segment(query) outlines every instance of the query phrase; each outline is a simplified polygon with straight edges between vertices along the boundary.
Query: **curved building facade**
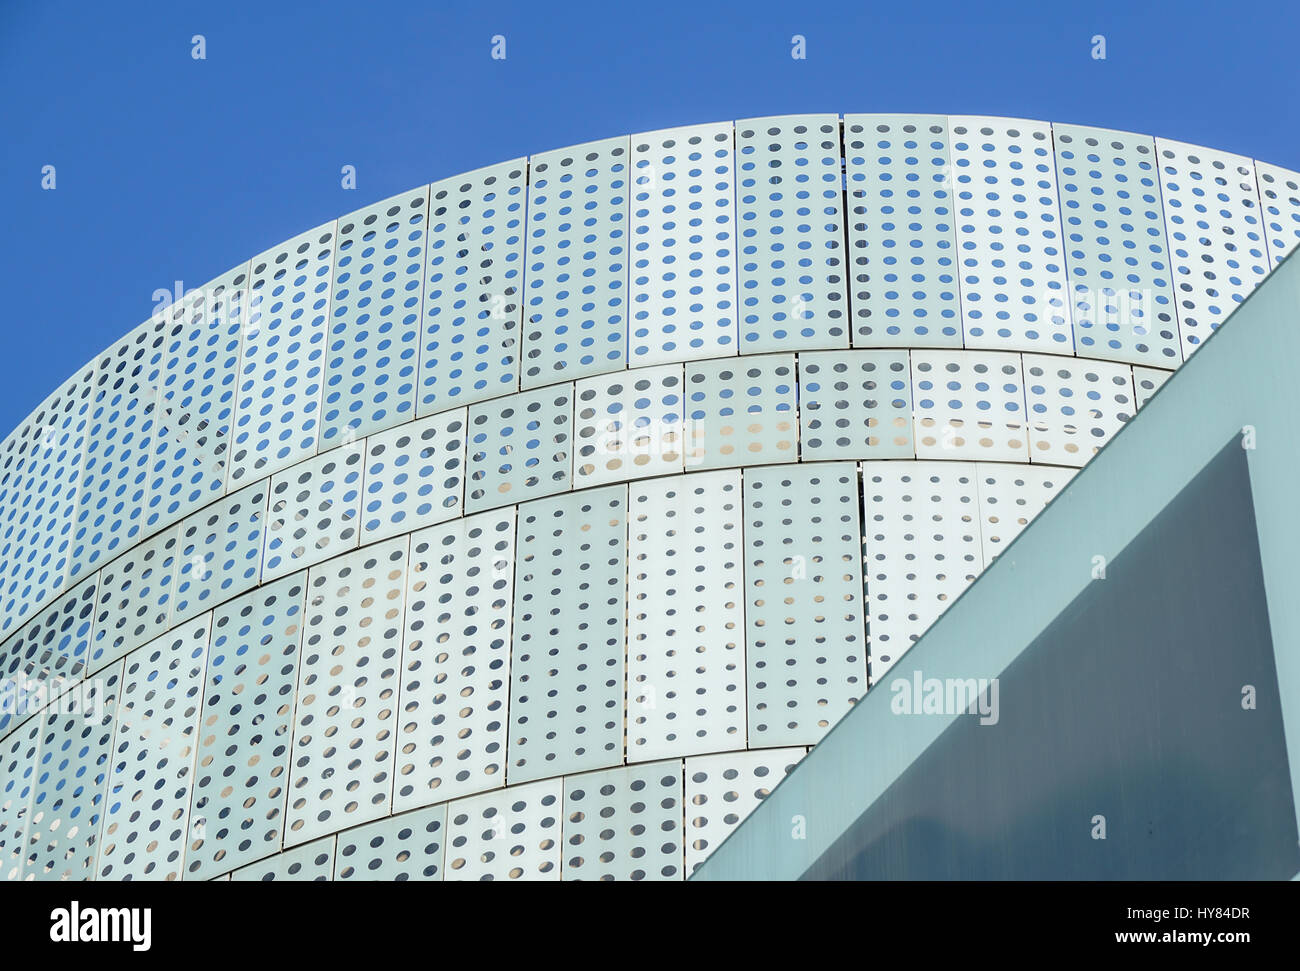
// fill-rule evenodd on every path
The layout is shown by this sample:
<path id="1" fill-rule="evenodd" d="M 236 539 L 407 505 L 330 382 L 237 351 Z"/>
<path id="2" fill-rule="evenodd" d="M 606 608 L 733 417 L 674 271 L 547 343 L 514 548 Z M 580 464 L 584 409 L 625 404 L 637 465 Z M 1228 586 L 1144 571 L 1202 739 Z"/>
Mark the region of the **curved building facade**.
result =
<path id="1" fill-rule="evenodd" d="M 1240 156 L 1131 133 L 997 117 L 812 114 L 705 125 L 609 139 L 506 162 L 402 193 L 276 245 L 160 311 L 75 373 L 0 445 L 0 873 L 7 879 L 684 879 L 1300 240 L 1300 175 Z"/>

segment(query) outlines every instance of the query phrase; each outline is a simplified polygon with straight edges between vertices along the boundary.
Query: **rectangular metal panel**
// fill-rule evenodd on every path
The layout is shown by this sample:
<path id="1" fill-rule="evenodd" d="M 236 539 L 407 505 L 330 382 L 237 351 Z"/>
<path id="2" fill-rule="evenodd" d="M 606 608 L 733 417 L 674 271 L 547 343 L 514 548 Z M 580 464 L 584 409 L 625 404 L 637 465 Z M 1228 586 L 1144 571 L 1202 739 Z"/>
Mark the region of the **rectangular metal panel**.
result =
<path id="1" fill-rule="evenodd" d="M 684 408 L 682 365 L 667 365 L 578 381 L 575 385 L 575 420 L 577 451 L 573 471 L 576 488 L 684 470 L 682 431 Z"/>
<path id="2" fill-rule="evenodd" d="M 907 350 L 866 350 L 800 353 L 798 384 L 801 456 L 804 461 L 914 457 L 911 375 Z"/>
<path id="3" fill-rule="evenodd" d="M 965 347 L 1074 354 L 1071 312 L 1067 299 L 1052 134 L 1049 123 L 1015 119 L 954 115 L 949 119 L 955 188 L 964 343 Z"/>
<path id="4" fill-rule="evenodd" d="M 151 642 L 126 659 L 97 865 L 99 880 L 180 880 L 183 871 L 185 850 L 191 834 L 189 814 L 201 699 L 209 639 L 209 616 L 201 616 Z"/>
<path id="5" fill-rule="evenodd" d="M 1131 418 L 1135 410 L 1131 366 L 1098 361 L 1026 354 L 1023 359 L 1031 461 L 1081 467 Z"/>
<path id="6" fill-rule="evenodd" d="M 281 849 L 307 576 L 304 571 L 249 592 L 214 611 L 198 743 L 197 765 L 191 811 L 191 831 L 186 860 L 186 879 L 206 879 Z"/>
<path id="7" fill-rule="evenodd" d="M 323 454 L 272 478 L 262 566 L 262 581 L 266 582 L 358 546 L 364 462 L 364 441 Z"/>
<path id="8" fill-rule="evenodd" d="M 1023 372 L 1020 355 L 989 352 L 943 351 L 917 351 L 911 352 L 916 451 L 917 458 L 968 459 L 1029 461 Z"/>
<path id="9" fill-rule="evenodd" d="M 1174 367 L 1181 359 L 1154 139 L 1149 136 L 1056 123 L 1053 127 L 1056 166 L 1065 238 L 1065 258 L 1073 316 L 1074 344 L 1078 355 Z"/>
<path id="10" fill-rule="evenodd" d="M 435 881 L 443 879 L 447 806 L 438 806 L 382 820 L 339 834 L 333 879 L 337 881 L 357 880 L 368 881 Z"/>
<path id="11" fill-rule="evenodd" d="M 463 514 L 466 440 L 466 409 L 456 409 L 370 436 L 366 441 L 366 466 L 362 518 L 362 542 L 367 543 L 454 518 Z"/>
<path id="12" fill-rule="evenodd" d="M 954 204 L 955 178 L 950 156 L 948 120 L 944 115 L 848 114 L 844 116 L 845 174 L 849 210 L 848 236 L 852 266 L 853 346 L 858 347 L 961 347 L 962 341 Z"/>
<path id="13" fill-rule="evenodd" d="M 686 469 L 710 469 L 798 461 L 798 432 L 794 354 L 777 354 L 722 361 L 691 362 L 686 365 L 686 421 L 684 429 L 685 463 Z"/>
<path id="14" fill-rule="evenodd" d="M 745 745 L 744 612 L 741 598 L 743 541 L 740 470 L 725 470 L 632 484 L 629 495 L 627 661 L 628 694 L 627 759 L 632 762 L 741 747 Z"/>
<path id="15" fill-rule="evenodd" d="M 430 187 L 428 248 L 425 269 L 417 412 L 423 416 L 517 390 L 519 385 L 523 271 L 523 242 L 527 188 L 527 160 L 515 159 L 438 182 Z"/>
<path id="16" fill-rule="evenodd" d="M 56 692 L 61 684 L 80 679 L 87 664 L 98 598 L 97 573 L 84 581 L 48 606 L 0 646 L 0 679 L 10 679 L 21 695 L 29 696 L 39 689 Z M 4 721 L 0 716 L 0 733 L 4 732 Z"/>
<path id="17" fill-rule="evenodd" d="M 737 354 L 735 185 L 732 123 L 726 122 L 645 133 L 632 137 L 633 198 L 632 209 L 633 260 L 631 278 L 632 315 L 629 330 L 629 363 L 634 367 Z"/>
<path id="18" fill-rule="evenodd" d="M 251 261 L 247 316 L 242 337 L 239 376 L 233 422 L 227 487 L 232 489 L 279 471 L 317 452 L 333 271 L 336 222 L 332 220 L 259 255 Z"/>
<path id="19" fill-rule="evenodd" d="M 975 464 L 959 462 L 921 462 L 911 463 L 863 462 L 862 466 L 864 559 L 866 584 L 871 684 L 877 684 L 888 669 L 984 569 Z"/>
<path id="20" fill-rule="evenodd" d="M 511 784 L 559 774 L 610 766 L 623 762 L 624 742 L 627 492 L 623 485 L 562 496 L 521 505 L 518 512 L 507 781 Z"/>
<path id="21" fill-rule="evenodd" d="M 31 717 L 11 733 L 0 746 L 0 881 L 21 881 L 26 844 L 25 827 L 31 815 L 31 808 L 36 790 L 36 770 L 43 725 L 40 718 Z"/>
<path id="22" fill-rule="evenodd" d="M 839 118 L 832 114 L 756 118 L 736 122 L 737 208 L 739 223 L 740 353 L 755 353 L 848 346 L 845 246 Z"/>
<path id="23" fill-rule="evenodd" d="M 1140 410 L 1147 402 L 1174 372 L 1170 371 L 1134 366 L 1133 372 L 1136 407 Z"/>
<path id="24" fill-rule="evenodd" d="M 745 475 L 745 564 L 744 571 L 749 740 L 752 746 L 815 744 L 866 690 L 867 662 L 863 608 L 862 554 L 857 467 L 851 463 L 819 463 L 793 468 L 752 470 Z"/>
<path id="25" fill-rule="evenodd" d="M 989 565 L 1068 483 L 1076 473 L 1075 469 L 1000 463 L 977 463 L 975 471 L 981 522 L 981 544 L 984 564 Z"/>
<path id="26" fill-rule="evenodd" d="M 447 808 L 448 820 L 445 880 L 559 880 L 561 873 L 561 845 L 562 779 L 555 778 L 471 797 L 450 803 Z"/>
<path id="27" fill-rule="evenodd" d="M 258 584 L 267 516 L 269 482 L 264 480 L 253 484 L 189 517 L 181 523 L 174 586 L 169 623 L 175 625 Z"/>
<path id="28" fill-rule="evenodd" d="M 622 136 L 531 156 L 525 281 L 522 385 L 524 389 L 626 368 L 629 259 L 630 140 Z"/>
<path id="29" fill-rule="evenodd" d="M 573 458 L 573 387 L 567 384 L 525 393 L 473 406 L 468 409 L 468 480 L 465 509 L 471 513 L 565 491 L 571 487 Z"/>
<path id="30" fill-rule="evenodd" d="M 515 508 L 511 506 L 412 534 L 403 650 L 401 704 L 394 810 L 399 811 L 504 785 L 513 600 Z"/>
<path id="31" fill-rule="evenodd" d="M 428 202 L 428 186 L 371 205 L 339 219 L 322 406 L 321 449 L 329 448 L 390 427 L 414 417 Z"/>
<path id="32" fill-rule="evenodd" d="M 1255 165 L 1257 184 L 1263 211 L 1264 228 L 1271 262 L 1265 269 L 1270 270 L 1293 250 L 1300 241 L 1300 173 L 1269 164 L 1256 161 Z"/>
<path id="33" fill-rule="evenodd" d="M 236 870 L 230 876 L 230 880 L 243 882 L 254 881 L 270 882 L 274 881 L 327 882 L 333 878 L 336 836 L 330 835 Z"/>
<path id="34" fill-rule="evenodd" d="M 122 657 L 166 630 L 175 583 L 175 567 L 180 545 L 178 527 L 171 528 L 130 549 L 100 571 L 98 586 L 98 601 L 87 671 L 92 672 L 106 664 Z"/>
<path id="35" fill-rule="evenodd" d="M 400 537 L 334 559 L 311 569 L 297 692 L 288 819 L 283 845 L 296 845 L 333 831 L 388 815 L 391 806 L 408 537 Z"/>
<path id="36" fill-rule="evenodd" d="M 563 856 L 562 877 L 566 880 L 680 881 L 684 879 L 683 768 L 680 758 L 572 776 L 564 779 Z"/>

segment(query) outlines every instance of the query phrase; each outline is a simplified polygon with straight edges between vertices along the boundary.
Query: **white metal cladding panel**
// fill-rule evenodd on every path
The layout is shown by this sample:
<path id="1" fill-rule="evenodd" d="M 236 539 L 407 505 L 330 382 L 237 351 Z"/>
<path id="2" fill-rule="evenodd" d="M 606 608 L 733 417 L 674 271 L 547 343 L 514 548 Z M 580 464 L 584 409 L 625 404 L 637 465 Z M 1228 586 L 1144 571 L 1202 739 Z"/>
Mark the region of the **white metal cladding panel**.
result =
<path id="1" fill-rule="evenodd" d="M 691 757 L 685 763 L 686 827 L 686 875 L 690 875 L 760 803 L 770 792 L 807 754 L 807 749 L 799 747 Z"/>
<path id="2" fill-rule="evenodd" d="M 31 805 L 35 794 L 36 765 L 42 732 L 42 720 L 33 716 L 24 723 L 0 744 L 0 880 L 15 881 L 21 879 L 25 842 L 25 825 L 30 816 Z"/>
<path id="3" fill-rule="evenodd" d="M 513 391 L 519 387 L 523 249 L 526 196 L 526 159 L 516 159 L 438 182 L 430 186 L 429 233 L 425 279 L 417 410 L 422 416 Z"/>
<path id="4" fill-rule="evenodd" d="M 1132 372 L 1128 365 L 1097 361 L 1026 354 L 1023 358 L 1031 461 L 1082 467 L 1131 417 L 1135 411 Z"/>
<path id="5" fill-rule="evenodd" d="M 573 464 L 576 488 L 684 470 L 682 431 L 684 409 L 682 365 L 667 365 L 578 381 L 574 390 L 577 455 Z"/>
<path id="6" fill-rule="evenodd" d="M 562 778 L 553 778 L 451 802 L 447 808 L 448 829 L 444 876 L 445 880 L 559 880 L 561 874 Z"/>
<path id="7" fill-rule="evenodd" d="M 246 313 L 247 264 L 240 265 L 194 293 L 185 295 L 169 314 L 164 369 L 154 393 L 156 412 L 155 454 L 145 531 L 152 531 L 175 522 L 225 492 L 232 416 L 235 403 L 241 339 Z"/>
<path id="8" fill-rule="evenodd" d="M 472 406 L 468 410 L 468 480 L 465 509 L 471 513 L 565 491 L 570 488 L 573 459 L 573 387 L 568 384 L 551 388 L 543 388 L 501 400 Z"/>
<path id="9" fill-rule="evenodd" d="M 507 781 L 513 783 L 618 764 L 624 760 L 624 665 L 625 659 L 627 487 L 615 486 L 520 505 L 518 512 Z"/>
<path id="10" fill-rule="evenodd" d="M 631 300 L 632 310 L 629 332 L 629 360 L 632 367 L 737 354 L 735 183 L 734 179 L 733 126 L 728 122 L 638 134 L 631 138 L 633 171 Z"/>
<path id="11" fill-rule="evenodd" d="M 122 663 L 118 663 L 84 684 L 73 687 L 39 717 L 43 728 L 32 808 L 25 833 L 24 879 L 51 880 L 93 880 L 97 847 L 116 718 L 116 708 L 122 677 Z"/>
<path id="12" fill-rule="evenodd" d="M 1059 124 L 1053 128 L 1076 351 L 1081 355 L 1145 364 L 1175 366 L 1181 359 L 1154 139 L 1149 136 Z"/>
<path id="13" fill-rule="evenodd" d="M 726 470 L 632 484 L 629 495 L 627 665 L 627 760 L 633 762 L 745 746 L 744 646 L 743 641 L 741 471 Z"/>
<path id="14" fill-rule="evenodd" d="M 564 779 L 563 855 L 562 874 L 564 880 L 683 880 L 685 873 L 683 853 L 683 763 L 676 759 L 582 774 Z"/>
<path id="15" fill-rule="evenodd" d="M 1017 354 L 952 351 L 915 351 L 911 353 L 916 451 L 917 458 L 1029 461 L 1027 430 L 1025 426 L 1025 393 L 1021 357 Z"/>
<path id="16" fill-rule="evenodd" d="M 157 397 L 155 391 L 165 366 L 166 321 L 160 315 L 137 328 L 132 334 L 100 355 L 95 378 L 95 391 L 80 480 L 69 577 L 75 578 L 133 544 L 140 537 L 149 498 L 150 462 L 154 449 Z"/>
<path id="17" fill-rule="evenodd" d="M 513 600 L 515 508 L 509 507 L 412 534 L 408 578 L 394 811 L 399 811 L 504 785 Z"/>
<path id="18" fill-rule="evenodd" d="M 340 881 L 351 880 L 374 881 L 442 880 L 446 838 L 446 805 L 439 805 L 431 808 L 377 821 L 339 834 L 333 879 Z"/>
<path id="19" fill-rule="evenodd" d="M 977 492 L 981 521 L 981 536 L 983 559 L 986 566 L 1001 553 L 1077 473 L 1074 469 L 999 463 L 976 463 Z"/>
<path id="20" fill-rule="evenodd" d="M 1264 225 L 1271 261 L 1265 270 L 1270 270 L 1300 243 L 1300 173 L 1262 162 L 1255 162 L 1257 184 L 1263 211 Z"/>
<path id="21" fill-rule="evenodd" d="M 232 428 L 228 483 L 231 489 L 279 471 L 317 452 L 332 283 L 336 224 L 333 220 L 259 255 L 250 262 L 249 300 L 241 347 L 241 360 Z"/>
<path id="22" fill-rule="evenodd" d="M 684 435 L 685 463 L 686 469 L 703 469 L 798 461 L 798 426 L 796 406 L 795 359 L 793 354 L 728 359 L 723 361 L 689 362 L 686 366 L 686 395 Z"/>
<path id="23" fill-rule="evenodd" d="M 1071 316 L 1067 300 L 1051 129 L 1048 123 L 1015 119 L 955 116 L 950 119 L 956 200 L 964 342 L 965 347 L 1073 353 Z"/>
<path id="24" fill-rule="evenodd" d="M 801 353 L 798 358 L 799 380 L 800 451 L 803 461 L 880 458 L 914 458 L 911 374 L 907 350 L 869 350 Z"/>
<path id="25" fill-rule="evenodd" d="M 392 789 L 408 537 L 402 537 L 342 556 L 313 568 L 309 573 L 306 616 L 297 692 L 286 846 L 296 845 L 330 832 L 388 815 Z"/>
<path id="26" fill-rule="evenodd" d="M 522 387 L 526 389 L 568 378 L 579 378 L 626 368 L 629 236 L 629 137 L 624 136 L 547 152 L 531 157 L 526 250 Z"/>
<path id="27" fill-rule="evenodd" d="M 322 410 L 321 448 L 331 448 L 414 417 L 420 336 L 422 291 L 429 187 L 421 187 L 339 218 Z"/>
<path id="28" fill-rule="evenodd" d="M 118 659 L 167 630 L 169 611 L 174 587 L 176 560 L 179 548 L 179 527 L 171 527 L 146 541 L 128 550 L 99 572 L 98 603 L 87 670 L 92 672 L 110 662 Z"/>
<path id="29" fill-rule="evenodd" d="M 275 855 L 256 863 L 235 870 L 229 878 L 234 881 L 329 881 L 333 875 L 336 837 L 332 835 Z"/>
<path id="30" fill-rule="evenodd" d="M 751 470 L 745 475 L 745 604 L 749 739 L 751 746 L 815 744 L 866 690 L 866 647 L 862 607 L 863 585 L 857 471 L 853 463 L 825 463 L 791 468 Z"/>
<path id="31" fill-rule="evenodd" d="M 462 408 L 415 421 L 368 438 L 362 518 L 362 539 L 366 543 L 455 518 L 463 514 L 464 473 L 466 444 L 466 410 Z"/>
<path id="32" fill-rule="evenodd" d="M 1184 357 L 1189 357 L 1210 334 L 1255 287 L 1270 267 L 1264 240 L 1254 162 L 1248 158 L 1159 138 L 1156 138 Z"/>
<path id="33" fill-rule="evenodd" d="M 213 612 L 210 648 L 199 731 L 197 764 L 191 813 L 191 832 L 186 861 L 186 879 L 206 879 L 279 850 L 283 836 L 291 737 L 307 575 L 304 571 L 245 594 Z"/>
<path id="34" fill-rule="evenodd" d="M 737 209 L 739 224 L 740 350 L 744 353 L 848 346 L 839 118 L 831 114 L 748 119 L 736 123 Z"/>
<path id="35" fill-rule="evenodd" d="M 984 568 L 977 491 L 977 466 L 973 463 L 943 462 L 894 463 L 865 461 L 862 465 L 864 555 L 870 653 L 870 679 L 874 685 Z"/>
<path id="36" fill-rule="evenodd" d="M 848 235 L 852 263 L 853 345 L 859 347 L 904 346 L 961 347 L 962 335 L 953 199 L 954 183 L 946 115 L 847 114 L 844 119 L 846 178 L 849 210 Z"/>
<path id="37" fill-rule="evenodd" d="M 1133 370 L 1135 397 L 1135 407 L 1141 409 L 1170 376 L 1174 372 L 1134 366 Z"/>
<path id="38" fill-rule="evenodd" d="M 202 616 L 158 638 L 126 659 L 98 858 L 98 879 L 125 880 L 129 879 L 180 880 L 190 823 L 189 814 L 199 716 L 211 617 Z"/>
<path id="39" fill-rule="evenodd" d="M 92 576 L 46 607 L 0 647 L 0 677 L 24 681 L 24 689 L 30 691 L 40 684 L 53 691 L 55 685 L 80 678 L 87 662 L 97 602 L 97 574 Z"/>
<path id="40" fill-rule="evenodd" d="M 341 449 L 336 449 L 275 476 L 271 481 L 262 577 L 265 582 L 356 547 L 359 542 L 359 524 L 365 451 L 361 442 Z"/>
<path id="41" fill-rule="evenodd" d="M 260 571 L 270 483 L 264 480 L 248 486 L 186 519 L 180 524 L 179 543 L 169 623 L 173 625 L 257 585 Z"/>

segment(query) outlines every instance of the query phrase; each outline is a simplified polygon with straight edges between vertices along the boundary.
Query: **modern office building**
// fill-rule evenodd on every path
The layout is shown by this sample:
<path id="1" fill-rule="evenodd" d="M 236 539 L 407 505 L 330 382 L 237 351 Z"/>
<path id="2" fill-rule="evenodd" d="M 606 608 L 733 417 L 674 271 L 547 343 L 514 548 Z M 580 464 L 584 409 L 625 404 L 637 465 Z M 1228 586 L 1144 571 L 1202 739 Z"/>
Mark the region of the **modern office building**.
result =
<path id="1" fill-rule="evenodd" d="M 1057 494 L 1095 496 L 1084 467 L 1300 240 L 1300 175 L 1241 156 L 1131 133 L 997 117 L 811 114 L 704 125 L 609 139 L 506 162 L 415 189 L 301 233 L 165 307 L 72 375 L 0 447 L 0 873 L 7 879 L 685 879 L 736 831 L 700 876 L 884 876 L 857 842 L 824 855 L 892 779 L 924 755 L 920 734 L 901 740 L 851 730 L 883 702 L 899 659 Z M 850 745 L 869 772 L 790 857 L 745 842 L 779 812 L 776 797 L 736 828 L 816 745 L 780 798 Z M 1002 582 L 1006 646 L 1057 602 L 1016 588 L 1001 561 L 987 579 L 933 633 L 979 641 L 971 604 Z M 1087 536 L 1098 500 L 1052 505 L 1051 519 Z M 1170 429 L 1201 426 L 1191 410 L 1165 419 Z"/>

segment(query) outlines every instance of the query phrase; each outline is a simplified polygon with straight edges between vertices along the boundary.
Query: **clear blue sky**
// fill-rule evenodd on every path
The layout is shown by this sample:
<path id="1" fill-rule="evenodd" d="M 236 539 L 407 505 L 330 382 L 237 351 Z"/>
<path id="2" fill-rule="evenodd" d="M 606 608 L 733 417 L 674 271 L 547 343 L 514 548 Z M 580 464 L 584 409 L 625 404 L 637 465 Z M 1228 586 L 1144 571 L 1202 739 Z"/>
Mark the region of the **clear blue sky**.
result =
<path id="1" fill-rule="evenodd" d="M 504 159 L 617 134 L 709 121 L 798 112 L 918 112 L 1008 115 L 1140 131 L 1229 150 L 1300 169 L 1296 63 L 1300 20 L 1295 3 L 1017 2 L 931 0 L 915 3 L 628 0 L 460 3 L 319 0 L 204 3 L 0 0 L 0 94 L 4 123 L 0 173 L 5 299 L 0 377 L 0 436 L 8 432 L 74 369 L 151 314 L 153 291 L 181 279 L 190 289 L 300 231 L 405 189 Z M 39 174 L 46 163 L 57 166 L 57 189 L 42 192 Z M 807 60 L 789 57 L 793 34 L 807 37 Z M 357 166 L 357 190 L 341 189 L 342 165 Z M 505 62 L 489 57 L 493 34 L 507 37 Z M 1107 60 L 1090 57 L 1092 35 L 1106 35 Z M 207 59 L 191 59 L 191 37 L 206 37 Z"/>

